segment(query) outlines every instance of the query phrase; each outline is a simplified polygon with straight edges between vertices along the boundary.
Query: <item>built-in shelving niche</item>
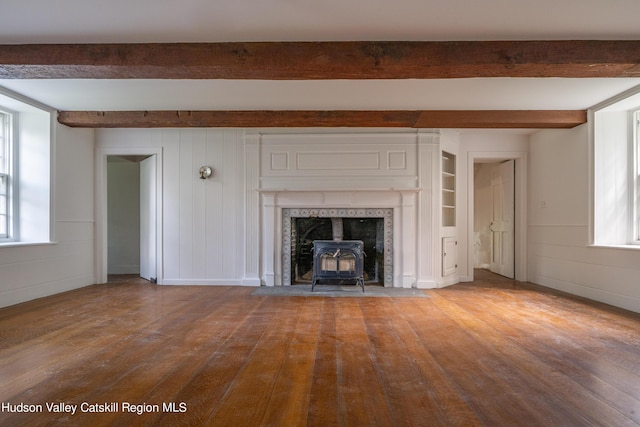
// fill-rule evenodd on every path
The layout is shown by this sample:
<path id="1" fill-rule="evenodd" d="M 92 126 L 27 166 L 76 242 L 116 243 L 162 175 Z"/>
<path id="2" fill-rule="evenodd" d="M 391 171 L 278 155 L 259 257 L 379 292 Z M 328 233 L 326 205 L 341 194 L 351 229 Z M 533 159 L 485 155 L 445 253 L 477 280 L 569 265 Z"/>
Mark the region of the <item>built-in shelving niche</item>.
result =
<path id="1" fill-rule="evenodd" d="M 456 225 L 456 205 L 456 156 L 450 153 L 442 151 L 442 165 L 441 169 L 442 173 L 441 182 L 442 219 L 442 226 L 447 227 Z"/>

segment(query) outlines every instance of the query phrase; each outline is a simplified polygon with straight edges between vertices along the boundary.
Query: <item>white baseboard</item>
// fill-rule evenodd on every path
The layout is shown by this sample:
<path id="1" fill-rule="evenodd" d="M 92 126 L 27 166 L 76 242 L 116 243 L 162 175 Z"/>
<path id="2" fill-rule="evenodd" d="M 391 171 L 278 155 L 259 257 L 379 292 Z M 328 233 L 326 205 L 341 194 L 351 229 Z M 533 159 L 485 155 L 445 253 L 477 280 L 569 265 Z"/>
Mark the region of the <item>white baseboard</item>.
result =
<path id="1" fill-rule="evenodd" d="M 437 288 L 437 283 L 433 280 L 421 280 L 416 282 L 416 288 L 423 289 L 432 289 Z"/>
<path id="2" fill-rule="evenodd" d="M 166 279 L 166 278 L 162 281 L 162 285 L 169 285 L 190 286 L 188 285 L 197 286 L 242 286 L 243 284 L 241 280 L 220 280 L 198 279 L 191 279 L 187 280 L 181 279 Z"/>

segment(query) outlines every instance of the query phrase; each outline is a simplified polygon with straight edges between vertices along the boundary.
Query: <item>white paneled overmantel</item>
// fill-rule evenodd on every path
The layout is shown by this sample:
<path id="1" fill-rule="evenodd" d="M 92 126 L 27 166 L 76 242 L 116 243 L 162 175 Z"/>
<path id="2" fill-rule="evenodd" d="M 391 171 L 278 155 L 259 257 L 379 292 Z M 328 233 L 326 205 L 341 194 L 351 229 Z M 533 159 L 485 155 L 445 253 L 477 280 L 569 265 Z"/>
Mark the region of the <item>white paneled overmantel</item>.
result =
<path id="1" fill-rule="evenodd" d="M 261 158 L 260 163 L 260 189 L 341 189 L 346 187 L 354 189 L 369 188 L 417 188 L 417 182 L 417 136 L 416 132 L 398 133 L 339 133 L 279 134 L 261 134 L 260 139 Z"/>
<path id="2" fill-rule="evenodd" d="M 392 277 L 385 281 L 385 286 L 430 288 L 437 286 L 434 265 L 441 259 L 433 237 L 439 237 L 439 228 L 433 224 L 439 204 L 433 197 L 438 165 L 440 132 L 434 131 L 394 131 L 383 130 L 343 131 L 310 130 L 302 132 L 254 132 L 246 135 L 246 150 L 259 156 L 259 165 L 257 171 L 250 171 L 247 163 L 247 209 L 254 205 L 259 207 L 258 218 L 248 215 L 247 229 L 258 226 L 260 230 L 259 255 L 260 282 L 268 286 L 288 285 L 291 281 L 282 260 L 286 260 L 286 228 L 284 218 L 292 212 L 330 210 L 365 213 L 379 211 L 390 216 L 391 238 Z"/>

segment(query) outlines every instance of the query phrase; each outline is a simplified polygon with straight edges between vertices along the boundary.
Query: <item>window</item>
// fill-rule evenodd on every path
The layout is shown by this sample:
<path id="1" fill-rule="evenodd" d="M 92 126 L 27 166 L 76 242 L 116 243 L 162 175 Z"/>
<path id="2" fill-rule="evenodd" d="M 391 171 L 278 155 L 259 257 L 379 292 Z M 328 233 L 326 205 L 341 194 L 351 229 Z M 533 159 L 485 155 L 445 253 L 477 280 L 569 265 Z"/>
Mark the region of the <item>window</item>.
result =
<path id="1" fill-rule="evenodd" d="M 0 240 L 7 240 L 13 237 L 12 223 L 13 218 L 12 211 L 13 204 L 12 199 L 12 176 L 13 168 L 12 155 L 13 151 L 12 136 L 12 116 L 8 113 L 0 111 Z"/>
<path id="2" fill-rule="evenodd" d="M 55 141 L 53 137 L 53 116 L 54 110 L 0 87 L 0 246 L 5 247 L 53 242 L 52 210 L 52 156 Z"/>
<path id="3" fill-rule="evenodd" d="M 640 248 L 640 86 L 630 91 L 591 109 L 592 136 L 591 141 L 592 174 L 591 183 L 592 205 L 591 228 L 593 245 L 622 246 L 629 248 Z"/>

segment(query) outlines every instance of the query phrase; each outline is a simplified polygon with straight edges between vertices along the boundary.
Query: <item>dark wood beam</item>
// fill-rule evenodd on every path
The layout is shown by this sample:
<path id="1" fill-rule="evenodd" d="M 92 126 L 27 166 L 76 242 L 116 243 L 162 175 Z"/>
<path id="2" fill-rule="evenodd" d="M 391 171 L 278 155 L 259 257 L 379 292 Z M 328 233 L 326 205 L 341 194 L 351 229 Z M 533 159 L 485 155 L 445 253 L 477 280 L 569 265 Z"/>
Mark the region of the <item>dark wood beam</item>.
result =
<path id="1" fill-rule="evenodd" d="M 640 40 L 563 40 L 559 41 L 513 41 L 377 42 L 367 41 L 345 42 L 268 42 L 121 44 L 74 44 L 0 45 L 0 78 L 19 79 L 51 79 L 80 78 L 117 79 L 266 79 L 270 80 L 321 79 L 419 79 L 487 77 L 640 77 Z"/>
<path id="2" fill-rule="evenodd" d="M 62 124 L 73 127 L 102 128 L 227 127 L 255 128 L 276 127 L 394 127 L 417 128 L 571 128 L 586 122 L 586 112 L 582 110 L 528 111 L 519 110 L 429 111 L 347 111 L 343 110 L 327 111 L 306 111 L 291 110 L 287 111 L 103 111 L 60 111 L 57 120 Z"/>
<path id="3" fill-rule="evenodd" d="M 436 111 L 423 111 L 414 127 L 419 128 L 571 128 L 587 122 L 587 113 L 583 110 L 457 110 L 453 111 L 443 110 Z"/>
<path id="4" fill-rule="evenodd" d="M 262 111 L 109 111 L 105 112 L 91 111 L 62 111 L 58 113 L 58 121 L 63 124 L 74 127 L 93 127 L 97 128 L 126 127 L 150 128 L 157 127 L 242 127 L 246 128 L 265 127 L 410 127 L 416 123 L 420 115 L 420 111 L 300 111 L 296 110 L 280 111 Z"/>

